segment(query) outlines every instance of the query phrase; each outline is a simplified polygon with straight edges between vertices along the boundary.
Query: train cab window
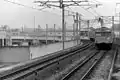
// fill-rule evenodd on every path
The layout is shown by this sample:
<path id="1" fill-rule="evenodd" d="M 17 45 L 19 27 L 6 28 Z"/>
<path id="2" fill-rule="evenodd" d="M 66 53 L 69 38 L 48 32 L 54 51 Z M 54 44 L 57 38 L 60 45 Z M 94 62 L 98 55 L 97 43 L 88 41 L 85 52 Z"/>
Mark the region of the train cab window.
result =
<path id="1" fill-rule="evenodd" d="M 95 35 L 97 36 L 101 36 L 101 33 L 100 32 L 96 32 Z"/>
<path id="2" fill-rule="evenodd" d="M 80 34 L 82 36 L 88 36 L 88 31 L 81 31 Z"/>
<path id="3" fill-rule="evenodd" d="M 101 34 L 96 34 L 96 36 L 101 36 Z"/>
<path id="4" fill-rule="evenodd" d="M 96 34 L 95 32 L 96 36 L 111 36 L 111 32 L 96 32 Z"/>
<path id="5" fill-rule="evenodd" d="M 102 36 L 111 36 L 111 32 L 102 32 Z"/>

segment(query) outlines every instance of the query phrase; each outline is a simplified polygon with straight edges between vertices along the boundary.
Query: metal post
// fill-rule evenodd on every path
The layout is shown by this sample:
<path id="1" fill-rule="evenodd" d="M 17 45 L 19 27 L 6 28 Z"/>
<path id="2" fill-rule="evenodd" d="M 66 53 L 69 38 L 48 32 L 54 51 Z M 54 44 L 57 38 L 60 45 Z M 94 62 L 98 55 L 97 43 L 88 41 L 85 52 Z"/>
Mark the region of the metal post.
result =
<path id="1" fill-rule="evenodd" d="M 75 35 L 76 32 L 75 23 L 73 23 L 73 41 L 76 46 L 76 33 Z"/>
<path id="2" fill-rule="evenodd" d="M 54 23 L 54 41 L 55 43 L 56 32 L 55 28 L 56 26 Z"/>
<path id="3" fill-rule="evenodd" d="M 80 35 L 79 39 L 80 37 L 79 43 L 81 43 L 81 17 L 79 15 L 79 37 Z"/>
<path id="4" fill-rule="evenodd" d="M 73 40 L 75 40 L 75 23 L 73 23 Z"/>
<path id="5" fill-rule="evenodd" d="M 47 43 L 48 40 L 48 24 L 46 24 L 46 45 L 48 42 Z"/>
<path id="6" fill-rule="evenodd" d="M 88 27 L 88 38 L 90 38 L 89 31 L 89 25 L 90 21 L 88 19 L 87 23 Z"/>
<path id="7" fill-rule="evenodd" d="M 101 29 L 104 25 L 103 17 L 104 19 L 104 17 L 102 15 L 101 24 Z"/>
<path id="8" fill-rule="evenodd" d="M 65 48 L 64 39 L 65 35 L 65 31 L 64 22 L 64 4 L 62 4 L 62 37 L 63 47 L 63 51 Z"/>
<path id="9" fill-rule="evenodd" d="M 119 28 L 120 26 L 120 11 L 119 13 Z M 120 30 L 119 32 L 119 38 L 120 36 Z"/>
<path id="10" fill-rule="evenodd" d="M 4 46 L 4 38 L 2 38 L 2 46 Z"/>
<path id="11" fill-rule="evenodd" d="M 64 24 L 64 37 L 65 35 L 64 40 L 67 41 L 67 37 L 66 32 L 67 31 L 66 26 L 66 21 Z"/>
<path id="12" fill-rule="evenodd" d="M 73 15 L 74 22 L 73 25 L 73 33 L 74 41 L 76 39 L 75 34 L 76 36 L 75 29 L 76 31 L 75 24 L 76 26 L 75 21 L 75 15 Z"/>
<path id="13" fill-rule="evenodd" d="M 34 17 L 34 33 L 35 31 L 35 15 Z"/>
<path id="14" fill-rule="evenodd" d="M 76 31 L 77 43 L 78 45 L 78 17 L 79 17 L 77 12 L 76 14 Z"/>
<path id="15" fill-rule="evenodd" d="M 112 16 L 112 34 L 113 42 L 115 38 L 114 31 L 114 16 Z"/>

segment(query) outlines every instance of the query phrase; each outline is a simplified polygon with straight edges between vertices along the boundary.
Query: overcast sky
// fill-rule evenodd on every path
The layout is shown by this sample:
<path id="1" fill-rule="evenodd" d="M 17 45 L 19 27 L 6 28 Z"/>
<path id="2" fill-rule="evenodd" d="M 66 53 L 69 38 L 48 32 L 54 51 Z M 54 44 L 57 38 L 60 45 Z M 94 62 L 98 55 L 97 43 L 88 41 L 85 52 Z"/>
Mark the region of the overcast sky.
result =
<path id="1" fill-rule="evenodd" d="M 61 22 L 61 11 L 58 9 L 45 9 L 44 11 L 40 11 L 26 7 L 21 6 L 16 4 L 10 3 L 6 1 L 2 0 L 0 0 L 0 25 L 5 25 L 5 24 L 10 26 L 12 28 L 19 28 L 23 25 L 25 25 L 27 27 L 33 28 L 34 26 L 34 15 L 35 17 L 35 26 L 36 28 L 38 24 L 41 25 L 42 28 L 45 28 L 45 24 L 47 24 L 50 26 L 48 27 L 53 27 L 54 24 L 57 24 L 57 26 L 60 26 Z M 82 14 L 84 18 L 88 18 L 89 19 L 94 17 L 95 15 L 97 16 L 99 15 L 95 13 L 95 11 L 101 15 L 114 15 L 115 12 L 116 2 L 120 2 L 120 0 L 96 0 L 98 1 L 103 5 L 98 7 L 99 8 L 94 8 L 94 11 L 91 9 L 88 10 L 92 13 L 90 13 L 79 7 L 80 8 L 76 7 L 78 8 L 73 8 L 71 9 L 75 11 L 75 12 L 77 11 Z M 35 0 L 10 0 L 8 1 L 12 1 L 22 4 L 29 6 L 33 6 L 37 8 L 38 10 L 37 4 L 34 4 L 33 1 Z M 72 25 L 73 20 L 72 17 L 68 17 L 67 15 L 66 19 L 67 25 Z M 117 13 L 120 9 L 120 7 L 119 9 L 117 5 L 116 11 Z M 89 0 L 92 1 L 96 1 L 94 0 Z"/>

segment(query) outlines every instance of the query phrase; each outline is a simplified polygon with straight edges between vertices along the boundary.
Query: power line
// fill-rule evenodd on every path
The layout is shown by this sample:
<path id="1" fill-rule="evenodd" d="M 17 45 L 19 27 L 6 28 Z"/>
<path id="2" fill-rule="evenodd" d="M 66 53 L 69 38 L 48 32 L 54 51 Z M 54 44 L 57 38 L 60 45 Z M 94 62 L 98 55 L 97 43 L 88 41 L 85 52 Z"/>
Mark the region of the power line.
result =
<path id="1" fill-rule="evenodd" d="M 42 4 L 38 6 L 44 6 L 51 7 L 51 6 L 60 8 L 61 10 L 62 8 L 62 35 L 63 45 L 63 50 L 64 48 L 65 33 L 65 24 L 64 26 L 65 22 L 64 19 L 65 15 L 64 10 L 65 12 L 65 7 L 74 6 L 89 6 L 93 5 L 97 6 L 100 4 L 79 4 L 82 2 L 88 2 L 88 0 L 81 1 L 81 0 L 76 1 L 72 0 L 68 1 L 67 0 L 65 1 L 61 0 L 55 1 L 48 0 L 46 1 L 42 1 L 38 0 L 40 1 L 34 1 L 34 3 L 38 3 Z M 76 30 L 78 36 L 78 27 L 79 21 L 78 17 L 80 17 L 80 16 L 77 12 L 75 17 L 77 18 L 73 20 L 75 21 L 74 22 L 76 23 L 76 29 L 77 31 Z M 58 3 L 60 5 L 52 4 L 54 3 Z M 78 44 L 78 39 L 77 42 Z M 74 16 L 73 15 L 73 17 L 74 17 Z"/>
<path id="2" fill-rule="evenodd" d="M 50 11 L 45 11 L 44 9 L 48 8 L 46 7 L 39 9 L 26 5 L 15 2 L 7 0 L 4 0 L 4 1 L 14 4 L 28 8 L 29 8 L 40 11 L 45 12 L 49 12 L 52 13 Z M 53 15 L 54 14 L 60 16 L 62 15 L 57 14 L 52 12 Z"/>
<path id="3" fill-rule="evenodd" d="M 95 2 L 94 1 L 98 3 L 102 3 L 100 1 L 96 0 L 91 0 L 91 2 Z"/>
<path id="4" fill-rule="evenodd" d="M 93 11 L 99 16 L 101 16 L 97 11 L 92 8 Z"/>
<path id="5" fill-rule="evenodd" d="M 4 0 L 4 1 L 15 4 L 25 7 L 38 10 L 40 11 L 46 8 L 46 7 L 39 9 L 29 6 L 22 4 L 11 1 L 7 0 Z"/>
<path id="6" fill-rule="evenodd" d="M 83 7 L 80 8 L 82 8 L 89 13 L 96 17 L 96 15 L 91 12 L 87 9 Z"/>
<path id="7" fill-rule="evenodd" d="M 44 9 L 46 9 L 47 7 L 41 8 L 41 9 L 38 9 L 30 6 L 32 6 L 24 5 L 24 4 L 20 4 L 21 3 L 13 2 L 14 1 L 4 0 L 5 1 L 13 4 L 15 4 L 20 6 L 22 6 L 27 8 L 30 8 L 35 10 L 42 11 L 42 12 L 49 12 L 49 11 L 46 11 Z M 61 16 L 61 15 L 52 12 L 52 14 L 54 14 L 59 16 Z M 70 11 L 70 12 L 75 13 L 76 12 Z M 69 10 L 65 10 L 65 11 L 69 11 Z M 44 10 L 44 11 L 43 10 Z M 50 13 L 51 13 L 51 12 Z"/>

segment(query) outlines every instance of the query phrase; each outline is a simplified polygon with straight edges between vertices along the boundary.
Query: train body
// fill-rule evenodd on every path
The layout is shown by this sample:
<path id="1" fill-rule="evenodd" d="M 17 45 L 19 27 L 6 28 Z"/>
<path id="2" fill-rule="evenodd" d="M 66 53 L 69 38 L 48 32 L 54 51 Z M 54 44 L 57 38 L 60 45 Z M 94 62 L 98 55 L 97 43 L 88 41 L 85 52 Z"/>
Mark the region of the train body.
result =
<path id="1" fill-rule="evenodd" d="M 97 30 L 96 28 L 95 35 L 95 44 L 98 49 L 111 49 L 113 42 L 114 37 L 113 36 L 112 30 L 108 28 L 104 27 L 101 28 Z"/>
<path id="2" fill-rule="evenodd" d="M 89 35 L 89 40 L 93 42 L 95 42 L 95 30 L 91 29 L 90 28 Z"/>
<path id="3" fill-rule="evenodd" d="M 80 31 L 80 39 L 83 40 L 89 40 L 88 31 L 89 30 L 84 30 L 86 29 Z"/>
<path id="4" fill-rule="evenodd" d="M 95 35 L 95 31 L 91 29 L 87 30 L 89 29 L 86 28 L 82 29 L 81 28 L 80 35 L 80 39 L 83 40 L 90 40 L 94 42 Z"/>

